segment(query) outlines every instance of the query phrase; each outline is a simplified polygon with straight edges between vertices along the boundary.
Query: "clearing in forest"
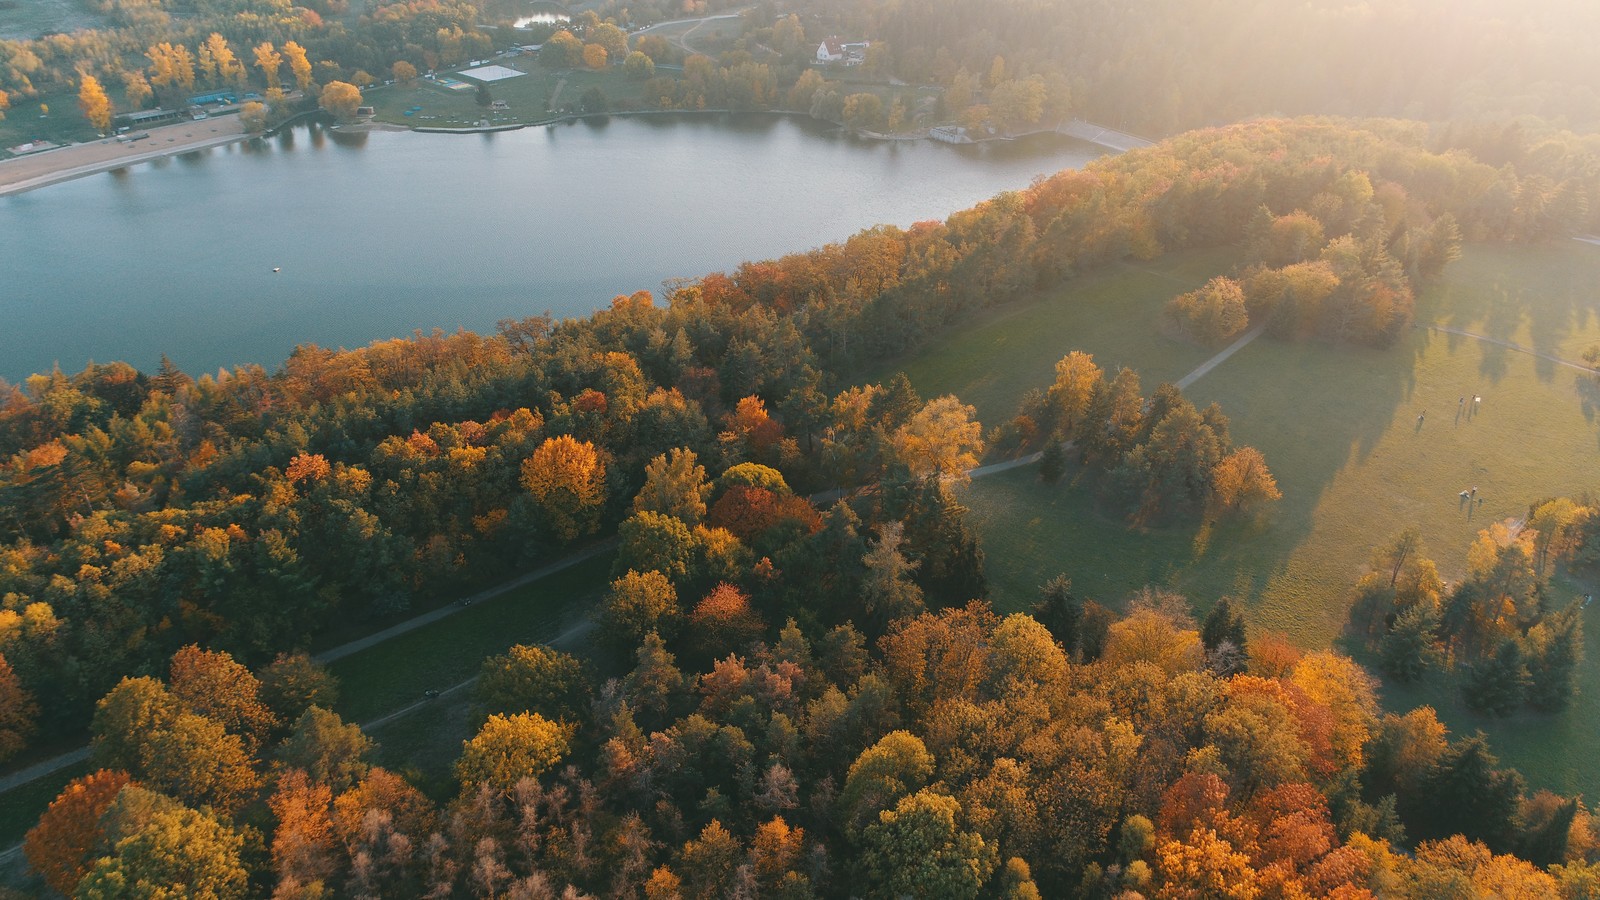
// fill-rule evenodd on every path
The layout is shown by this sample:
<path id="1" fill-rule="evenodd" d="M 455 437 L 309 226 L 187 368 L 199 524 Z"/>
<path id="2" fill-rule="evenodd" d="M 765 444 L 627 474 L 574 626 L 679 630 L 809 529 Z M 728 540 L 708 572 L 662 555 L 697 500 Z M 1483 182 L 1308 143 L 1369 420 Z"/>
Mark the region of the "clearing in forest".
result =
<path id="1" fill-rule="evenodd" d="M 975 481 L 963 494 L 984 542 L 994 603 L 1003 610 L 1026 609 L 1043 581 L 1064 571 L 1082 594 L 1115 606 L 1148 583 L 1189 595 L 1202 611 L 1223 594 L 1244 600 L 1252 628 L 1282 631 L 1304 646 L 1325 646 L 1341 637 L 1351 590 L 1373 548 L 1414 524 L 1447 581 L 1463 575 L 1469 542 L 1489 522 L 1523 517 L 1532 501 L 1600 489 L 1600 379 L 1545 357 L 1575 361 L 1600 340 L 1600 248 L 1566 241 L 1550 246 L 1470 246 L 1419 299 L 1417 320 L 1489 337 L 1492 341 L 1418 327 L 1387 351 L 1259 339 L 1198 380 L 1185 392 L 1198 407 L 1217 401 L 1231 420 L 1234 440 L 1262 450 L 1285 497 L 1257 522 L 1185 523 L 1139 531 L 1095 507 L 1093 476 L 1072 468 L 1058 485 L 1044 486 L 1031 466 Z M 1164 337 L 1157 328 L 1164 301 L 1230 268 L 1229 256 L 1210 252 L 1175 254 L 1148 264 L 1123 266 L 1066 285 L 1037 303 L 994 311 L 901 365 L 924 397 L 953 392 L 977 406 L 985 426 L 1009 419 L 1026 389 L 1046 387 L 1055 361 L 1075 348 L 1090 352 L 1108 372 L 1123 364 L 1139 371 L 1147 394 L 1159 381 L 1179 378 L 1213 352 Z M 1385 702 L 1395 709 L 1430 703 L 1458 734 L 1487 729 L 1504 761 L 1523 770 L 1537 786 L 1600 795 L 1600 772 L 1587 764 L 1600 750 L 1600 653 L 1591 652 L 1580 676 L 1581 699 L 1568 714 L 1493 720 L 1464 711 L 1452 681 L 1440 676 L 1403 690 L 1385 686 Z M 1558 573 L 1550 588 L 1558 605 L 1596 589 Z M 1587 611 L 1590 635 L 1600 634 L 1600 605 Z M 1458 493 L 1474 487 L 1483 504 L 1464 503 Z"/>

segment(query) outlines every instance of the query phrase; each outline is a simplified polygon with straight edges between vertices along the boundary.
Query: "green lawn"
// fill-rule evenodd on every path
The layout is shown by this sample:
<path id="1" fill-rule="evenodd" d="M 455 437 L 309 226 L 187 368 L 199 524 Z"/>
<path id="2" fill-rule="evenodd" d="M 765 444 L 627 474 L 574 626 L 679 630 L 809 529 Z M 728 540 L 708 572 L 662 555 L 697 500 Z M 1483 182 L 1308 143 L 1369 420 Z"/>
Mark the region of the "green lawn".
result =
<path id="1" fill-rule="evenodd" d="M 477 675 L 485 657 L 504 652 L 513 645 L 549 642 L 583 620 L 609 581 L 614 554 L 607 553 L 520 589 L 475 606 L 445 620 L 334 663 L 331 668 L 341 680 L 340 714 L 350 721 L 368 721 L 421 700 L 425 690 L 445 690 Z M 371 731 L 378 744 L 375 762 L 405 775 L 414 783 L 441 801 L 453 788 L 451 769 L 463 742 L 474 734 L 471 689 L 464 689 L 437 699 Z"/>
<path id="2" fill-rule="evenodd" d="M 613 109 L 636 109 L 642 106 L 642 83 L 628 78 L 616 67 L 602 71 L 576 70 L 554 70 L 540 66 L 534 56 L 490 60 L 495 64 L 524 71 L 525 75 L 489 84 L 492 99 L 505 101 L 510 109 L 496 112 L 476 104 L 476 84 L 451 72 L 441 73 L 474 86 L 460 91 L 420 77 L 411 83 L 369 89 L 363 100 L 374 106 L 378 121 L 417 127 L 469 127 L 486 118 L 494 125 L 546 121 L 559 115 L 562 108 L 575 107 L 582 94 L 591 87 L 600 87 Z M 415 106 L 422 106 L 409 117 L 403 114 Z"/>
<path id="3" fill-rule="evenodd" d="M 33 827 L 47 807 L 70 781 L 90 773 L 91 767 L 87 764 L 77 764 L 0 795 L 0 847 L 1 851 L 22 841 L 27 831 Z"/>
<path id="4" fill-rule="evenodd" d="M 548 642 L 583 618 L 607 583 L 614 554 L 606 553 L 489 601 L 477 604 L 455 615 L 333 663 L 330 667 L 341 683 L 340 714 L 349 721 L 366 722 L 421 699 L 426 690 L 443 690 L 476 675 L 485 656 L 501 653 L 516 643 Z"/>
<path id="5" fill-rule="evenodd" d="M 1193 385 L 1187 393 L 1199 406 L 1217 400 L 1232 420 L 1235 440 L 1262 449 L 1286 497 L 1259 521 L 1183 525 L 1138 532 L 1094 509 L 1092 475 L 1074 471 L 1057 486 L 1042 486 L 1031 468 L 976 481 L 964 494 L 984 539 L 996 604 L 1004 609 L 1025 608 L 1043 580 L 1065 571 L 1083 593 L 1114 605 L 1147 583 L 1185 592 L 1202 611 L 1223 593 L 1245 600 L 1253 628 L 1281 630 L 1304 646 L 1326 646 L 1342 634 L 1349 592 L 1372 548 L 1407 526 L 1417 525 L 1446 579 L 1461 577 L 1468 543 L 1488 522 L 1523 516 L 1529 503 L 1546 496 L 1600 489 L 1598 412 L 1600 392 L 1583 373 L 1481 341 L 1417 329 L 1388 351 L 1257 341 Z M 1149 265 L 1115 270 L 1069 285 L 1037 305 L 995 312 L 903 365 L 924 397 L 952 391 L 977 406 L 986 425 L 1010 416 L 1023 390 L 1047 384 L 1053 362 L 1070 349 L 1088 350 L 1105 366 L 1128 365 L 1142 372 L 1146 389 L 1186 373 L 1208 353 L 1159 335 L 1155 316 L 1165 299 L 1227 269 L 1226 255 L 1178 254 Z M 1472 246 L 1420 300 L 1418 319 L 1487 334 L 1573 360 L 1600 338 L 1600 247 L 1568 242 L 1546 247 Z M 1490 731 L 1497 751 L 1541 785 L 1600 796 L 1600 771 L 1588 763 L 1600 749 L 1600 720 L 1585 699 L 1569 714 L 1495 722 L 1464 712 L 1451 685 L 1440 682 L 1386 693 L 1392 709 L 1430 702 L 1457 732 Z M 1592 654 L 1582 676 L 1586 698 L 1600 697 L 1600 654 Z M 1455 422 L 1457 397 L 1483 396 L 1479 416 Z M 1557 602 L 1588 591 L 1563 578 L 1554 583 Z M 1474 485 L 1486 502 L 1468 510 L 1456 493 Z"/>
<path id="6" fill-rule="evenodd" d="M 11 4 L 0 4 L 0 40 L 27 40 L 55 32 L 72 32 L 80 29 L 101 27 L 107 24 L 102 17 L 88 9 L 89 5 L 75 0 L 12 0 Z"/>
<path id="7" fill-rule="evenodd" d="M 1172 295 L 1196 288 L 1233 264 L 1231 252 L 1212 251 L 1170 255 L 1149 263 L 1128 263 L 1072 282 L 1052 293 L 982 313 L 908 359 L 892 360 L 864 374 L 864 381 L 879 381 L 903 370 L 925 398 L 952 393 L 976 407 L 981 421 L 990 426 L 1013 417 L 1023 393 L 1032 388 L 1044 388 L 1052 381 L 1054 363 L 1073 349 L 1089 352 L 1109 371 L 1126 364 L 1139 370 L 1147 391 L 1163 380 L 1176 380 L 1213 355 L 1211 351 L 1165 338 L 1156 330 L 1160 308 Z"/>
<path id="8" fill-rule="evenodd" d="M 441 621 L 333 663 L 330 667 L 342 682 L 338 711 L 348 721 L 364 723 L 422 700 L 426 690 L 444 690 L 476 675 L 485 656 L 502 653 L 514 644 L 548 642 L 583 620 L 608 582 L 614 554 L 606 553 L 506 594 L 475 605 Z M 377 730 L 379 763 L 417 776 L 421 785 L 435 791 L 449 786 L 449 766 L 460 752 L 462 740 L 471 737 L 470 689 L 454 693 Z M 69 780 L 87 773 L 88 768 L 80 764 L 4 794 L 0 807 L 0 849 L 18 842 Z"/>

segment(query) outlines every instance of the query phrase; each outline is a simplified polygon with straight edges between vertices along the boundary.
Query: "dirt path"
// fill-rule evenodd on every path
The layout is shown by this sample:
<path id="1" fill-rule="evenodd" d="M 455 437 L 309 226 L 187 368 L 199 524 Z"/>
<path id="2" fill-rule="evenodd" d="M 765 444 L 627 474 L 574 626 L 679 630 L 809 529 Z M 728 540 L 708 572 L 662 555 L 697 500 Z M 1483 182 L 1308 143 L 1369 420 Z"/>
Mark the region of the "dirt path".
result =
<path id="1" fill-rule="evenodd" d="M 670 34 L 666 35 L 668 41 L 676 45 L 687 53 L 692 54 L 699 52 L 687 43 L 687 38 L 707 22 L 718 20 L 733 19 L 739 18 L 742 11 L 733 12 L 699 18 L 673 20 L 659 23 L 639 31 L 635 36 L 640 36 L 648 34 L 657 30 L 685 24 L 694 23 L 681 34 Z"/>
<path id="2" fill-rule="evenodd" d="M 109 138 L 65 147 L 0 162 L 0 196 L 31 190 L 73 179 L 155 159 L 245 140 L 249 137 L 237 115 L 149 128 L 147 139 L 125 143 Z"/>

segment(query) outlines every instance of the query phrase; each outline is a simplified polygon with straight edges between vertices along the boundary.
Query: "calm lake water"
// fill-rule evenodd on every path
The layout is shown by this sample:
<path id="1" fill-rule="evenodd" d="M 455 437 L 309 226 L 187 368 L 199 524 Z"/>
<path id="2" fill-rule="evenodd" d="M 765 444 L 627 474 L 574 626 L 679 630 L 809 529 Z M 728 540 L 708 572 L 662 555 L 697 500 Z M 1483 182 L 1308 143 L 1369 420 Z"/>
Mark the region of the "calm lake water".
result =
<path id="1" fill-rule="evenodd" d="M 0 376 L 13 381 L 57 363 L 69 373 L 95 361 L 125 360 L 149 371 L 164 351 L 191 374 L 249 362 L 275 368 L 299 342 L 346 347 L 434 328 L 491 331 L 498 320 L 549 311 L 559 316 L 584 315 L 621 293 L 658 288 L 665 278 L 694 276 L 843 239 L 866 226 L 941 218 L 1001 191 L 1025 187 L 1037 175 L 1080 166 L 1100 153 L 1094 147 L 1054 136 L 976 147 L 859 141 L 804 120 L 773 117 L 635 117 L 474 136 L 391 133 L 336 135 L 316 128 L 146 164 L 0 199 Z"/>

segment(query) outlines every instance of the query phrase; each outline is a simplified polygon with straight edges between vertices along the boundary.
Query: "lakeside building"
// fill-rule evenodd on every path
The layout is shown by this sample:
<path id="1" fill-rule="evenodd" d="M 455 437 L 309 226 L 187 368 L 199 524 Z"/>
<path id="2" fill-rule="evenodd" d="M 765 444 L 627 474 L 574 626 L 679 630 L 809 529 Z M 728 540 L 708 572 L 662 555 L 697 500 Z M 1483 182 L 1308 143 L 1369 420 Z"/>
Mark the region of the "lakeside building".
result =
<path id="1" fill-rule="evenodd" d="M 179 111 L 158 108 L 156 109 L 124 113 L 120 113 L 115 116 L 115 123 L 120 126 L 135 127 L 144 127 L 171 122 L 176 122 L 182 119 L 185 114 Z"/>

